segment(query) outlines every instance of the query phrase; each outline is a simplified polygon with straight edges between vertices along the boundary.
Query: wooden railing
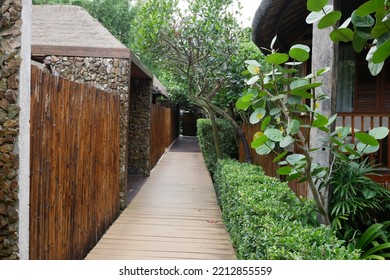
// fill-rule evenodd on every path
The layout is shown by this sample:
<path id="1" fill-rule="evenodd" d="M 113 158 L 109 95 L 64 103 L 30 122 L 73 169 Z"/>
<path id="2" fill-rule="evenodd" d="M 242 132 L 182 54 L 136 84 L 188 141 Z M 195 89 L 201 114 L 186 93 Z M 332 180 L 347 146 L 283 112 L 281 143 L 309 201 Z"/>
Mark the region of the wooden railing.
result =
<path id="1" fill-rule="evenodd" d="M 351 127 L 351 132 L 350 139 L 351 143 L 356 143 L 355 134 L 356 132 L 361 131 L 366 132 L 373 128 L 382 126 L 386 127 L 390 129 L 390 114 L 378 114 L 356 113 L 338 113 L 338 117 L 336 121 L 336 126 L 347 126 Z M 375 153 L 370 155 L 370 162 L 377 164 L 381 168 L 390 168 L 390 143 L 388 140 L 388 136 L 384 139 L 380 140 L 380 149 Z"/>

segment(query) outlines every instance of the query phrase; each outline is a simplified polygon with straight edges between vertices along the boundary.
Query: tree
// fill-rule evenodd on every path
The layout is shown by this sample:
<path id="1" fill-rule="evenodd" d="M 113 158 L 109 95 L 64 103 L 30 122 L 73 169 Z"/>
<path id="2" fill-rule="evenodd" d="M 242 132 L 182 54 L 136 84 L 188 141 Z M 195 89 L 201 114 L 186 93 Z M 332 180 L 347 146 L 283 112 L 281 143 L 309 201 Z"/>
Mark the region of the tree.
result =
<path id="1" fill-rule="evenodd" d="M 247 150 L 247 160 L 250 160 L 249 147 L 244 134 L 239 124 L 225 109 L 218 106 L 215 101 L 215 97 L 219 94 L 226 83 L 225 77 L 229 67 L 229 60 L 237 54 L 242 36 L 242 29 L 228 8 L 232 1 L 216 0 L 211 1 L 203 0 L 186 0 L 187 8 L 183 9 L 178 6 L 178 1 L 161 0 L 149 0 L 141 9 L 136 20 L 137 30 L 135 41 L 132 47 L 153 70 L 158 66 L 168 72 L 178 84 L 185 85 L 186 94 L 191 102 L 206 110 L 212 119 L 215 114 L 220 116 L 229 121 L 236 131 Z"/>
<path id="2" fill-rule="evenodd" d="M 370 0 L 365 2 L 354 11 L 346 21 L 337 27 L 337 23 L 341 18 L 343 14 L 339 11 L 335 11 L 333 5 L 327 5 L 328 0 L 307 0 L 307 9 L 311 12 L 306 19 L 306 23 L 313 24 L 317 23 L 317 27 L 321 29 L 334 26 L 334 30 L 330 33 L 330 39 L 335 42 L 352 42 L 354 50 L 359 53 L 364 49 L 370 49 L 366 58 L 371 74 L 375 76 L 379 74 L 384 65 L 384 61 L 390 56 L 390 1 L 386 0 Z M 348 27 L 352 25 L 352 28 Z"/>
<path id="3" fill-rule="evenodd" d="M 358 144 L 349 143 L 345 140 L 351 131 L 351 127 L 344 127 L 332 132 L 331 127 L 338 115 L 328 116 L 320 113 L 318 109 L 320 103 L 327 99 L 327 95 L 316 91 L 322 83 L 318 82 L 318 78 L 327 72 L 329 68 L 319 69 L 304 77 L 299 77 L 296 66 L 310 58 L 310 47 L 298 44 L 291 47 L 288 53 L 280 53 L 272 47 L 276 36 L 270 48 L 270 54 L 265 57 L 269 67 L 265 67 L 256 61 L 246 61 L 251 77 L 246 83 L 252 88 L 237 101 L 237 107 L 243 110 L 250 108 L 254 110 L 250 117 L 251 124 L 261 123 L 260 131 L 255 134 L 254 140 L 251 144 L 258 154 L 265 155 L 273 152 L 278 155 L 273 162 L 278 162 L 281 167 L 277 170 L 278 174 L 287 176 L 287 180 L 294 180 L 307 181 L 320 214 L 320 221 L 326 225 L 330 225 L 330 218 L 324 200 L 320 192 L 321 188 L 328 188 L 333 166 L 336 160 L 346 162 L 357 161 L 369 154 L 378 151 L 379 147 L 378 139 L 384 139 L 388 134 L 389 130 L 384 127 L 375 128 L 366 133 L 357 131 L 354 136 L 359 140 Z M 332 155 L 331 166 L 323 166 L 313 160 L 313 153 L 319 150 L 327 151 Z M 324 132 L 327 136 L 317 147 L 312 147 L 309 142 L 310 130 L 319 130 Z"/>

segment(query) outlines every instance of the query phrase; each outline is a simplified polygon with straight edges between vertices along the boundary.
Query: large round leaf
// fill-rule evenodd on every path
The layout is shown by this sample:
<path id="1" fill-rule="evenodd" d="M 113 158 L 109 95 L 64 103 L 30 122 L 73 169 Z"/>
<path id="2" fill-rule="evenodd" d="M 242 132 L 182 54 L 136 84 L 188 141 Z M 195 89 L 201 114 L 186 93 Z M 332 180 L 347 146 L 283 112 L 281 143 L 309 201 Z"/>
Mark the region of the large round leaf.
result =
<path id="1" fill-rule="evenodd" d="M 252 140 L 251 146 L 253 149 L 257 149 L 259 147 L 265 144 L 268 140 L 267 136 L 263 135 L 257 138 L 253 141 Z"/>
<path id="2" fill-rule="evenodd" d="M 351 29 L 347 28 L 338 28 L 340 29 L 335 29 L 335 30 L 331 32 L 330 37 L 332 41 L 337 42 L 347 42 L 352 41 L 353 37 L 353 32 Z"/>
<path id="3" fill-rule="evenodd" d="M 333 6 L 331 5 L 327 5 L 322 9 L 318 11 L 314 11 L 309 14 L 306 19 L 306 23 L 311 24 L 312 24 L 320 20 L 327 14 L 333 11 Z"/>
<path id="4" fill-rule="evenodd" d="M 296 44 L 291 47 L 289 52 L 289 56 L 294 59 L 298 61 L 303 62 L 308 60 L 310 56 L 310 49 L 308 46 L 300 44 Z"/>
<path id="5" fill-rule="evenodd" d="M 259 122 L 260 122 L 261 119 L 265 116 L 266 112 L 266 110 L 262 108 L 260 108 L 256 109 L 251 115 L 250 118 L 250 122 L 251 124 L 255 124 Z"/>
<path id="6" fill-rule="evenodd" d="M 287 129 L 287 133 L 291 135 L 294 135 L 298 133 L 300 128 L 300 122 L 298 120 L 294 119 L 293 120 L 292 119 L 288 125 Z"/>
<path id="7" fill-rule="evenodd" d="M 356 134 L 355 132 L 355 137 L 362 143 L 366 145 L 375 146 L 379 146 L 379 142 L 372 136 L 366 133 L 362 132 L 357 132 Z"/>
<path id="8" fill-rule="evenodd" d="M 294 169 L 290 166 L 286 166 L 279 168 L 277 171 L 278 174 L 281 175 L 289 175 L 293 170 Z"/>
<path id="9" fill-rule="evenodd" d="M 256 149 L 256 153 L 260 155 L 266 155 L 270 153 L 275 146 L 275 143 L 271 141 L 267 141 L 265 144 L 257 148 Z"/>
<path id="10" fill-rule="evenodd" d="M 287 54 L 283 53 L 276 53 L 268 55 L 267 54 L 266 61 L 267 62 L 273 64 L 278 65 L 282 64 L 288 61 L 289 60 L 289 56 Z"/>
<path id="11" fill-rule="evenodd" d="M 373 136 L 374 138 L 378 140 L 383 139 L 389 134 L 389 129 L 386 127 L 376 127 L 378 128 L 373 128 L 373 129 L 369 131 L 369 135 Z"/>
<path id="12" fill-rule="evenodd" d="M 374 52 L 372 62 L 375 63 L 381 63 L 385 61 L 390 55 L 390 40 L 389 38 L 386 42 L 379 46 L 378 47 L 376 51 Z"/>
<path id="13" fill-rule="evenodd" d="M 268 129 L 264 131 L 264 133 L 269 139 L 273 141 L 278 142 L 282 140 L 283 140 L 283 136 L 281 131 L 277 129 Z"/>
<path id="14" fill-rule="evenodd" d="M 373 19 L 370 15 L 360 16 L 356 14 L 358 13 L 354 12 L 351 17 L 352 23 L 357 27 L 370 27 L 374 26 L 375 22 L 374 17 Z"/>
<path id="15" fill-rule="evenodd" d="M 295 140 L 290 136 L 289 135 L 285 137 L 279 142 L 281 143 L 279 143 L 281 148 L 284 148 L 294 143 Z"/>
<path id="16" fill-rule="evenodd" d="M 308 11 L 312 11 L 317 12 L 322 10 L 326 5 L 328 1 L 329 0 L 307 0 L 307 9 Z"/>
<path id="17" fill-rule="evenodd" d="M 378 151 L 380 147 L 379 145 L 377 146 L 372 146 L 361 143 L 358 143 L 356 146 L 357 150 L 362 153 L 368 154 L 373 153 Z"/>
<path id="18" fill-rule="evenodd" d="M 245 102 L 242 100 L 242 97 L 238 99 L 236 103 L 236 107 L 241 110 L 245 110 L 252 104 L 249 101 Z"/>
<path id="19" fill-rule="evenodd" d="M 326 15 L 319 21 L 318 25 L 317 25 L 319 29 L 322 29 L 333 26 L 337 23 L 337 21 L 341 19 L 342 13 L 339 11 L 332 11 Z"/>
<path id="20" fill-rule="evenodd" d="M 291 154 L 293 155 L 289 155 L 286 159 L 286 160 L 289 164 L 293 165 L 302 160 L 305 159 L 305 156 L 301 154 Z"/>

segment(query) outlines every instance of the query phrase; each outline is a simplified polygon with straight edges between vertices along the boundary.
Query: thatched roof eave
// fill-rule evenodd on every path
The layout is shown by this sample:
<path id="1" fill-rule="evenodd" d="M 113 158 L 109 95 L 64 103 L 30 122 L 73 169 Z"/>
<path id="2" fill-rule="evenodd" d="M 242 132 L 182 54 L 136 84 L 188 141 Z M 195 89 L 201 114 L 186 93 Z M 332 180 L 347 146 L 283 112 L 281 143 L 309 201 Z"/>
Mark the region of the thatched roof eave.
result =
<path id="1" fill-rule="evenodd" d="M 277 35 L 277 41 L 275 47 L 284 51 L 287 50 L 296 39 L 303 34 L 306 30 L 311 29 L 310 25 L 306 24 L 305 19 L 308 13 L 306 6 L 306 0 L 262 0 L 261 4 L 256 12 L 252 25 L 253 31 L 253 35 L 252 33 L 254 43 L 265 52 L 263 48 L 269 49 L 272 39 Z"/>

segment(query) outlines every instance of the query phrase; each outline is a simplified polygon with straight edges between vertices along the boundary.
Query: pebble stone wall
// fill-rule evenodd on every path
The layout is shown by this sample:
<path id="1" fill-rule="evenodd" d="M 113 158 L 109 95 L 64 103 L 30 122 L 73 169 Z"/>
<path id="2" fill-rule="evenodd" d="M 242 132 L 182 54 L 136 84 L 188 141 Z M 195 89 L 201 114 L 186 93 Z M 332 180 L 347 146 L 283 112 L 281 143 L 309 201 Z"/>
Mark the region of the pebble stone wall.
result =
<path id="1" fill-rule="evenodd" d="M 0 259 L 19 259 L 18 236 L 18 223 L 19 219 L 18 210 L 18 182 L 17 178 L 18 174 L 19 161 L 18 154 L 16 150 L 19 127 L 19 114 L 20 108 L 18 107 L 19 85 L 19 72 L 21 61 L 21 28 L 22 22 L 21 18 L 22 4 L 22 0 L 0 0 L 1 7 L 0 22 Z"/>

